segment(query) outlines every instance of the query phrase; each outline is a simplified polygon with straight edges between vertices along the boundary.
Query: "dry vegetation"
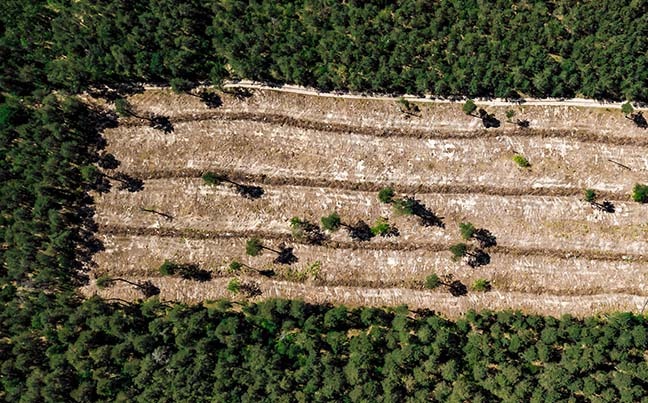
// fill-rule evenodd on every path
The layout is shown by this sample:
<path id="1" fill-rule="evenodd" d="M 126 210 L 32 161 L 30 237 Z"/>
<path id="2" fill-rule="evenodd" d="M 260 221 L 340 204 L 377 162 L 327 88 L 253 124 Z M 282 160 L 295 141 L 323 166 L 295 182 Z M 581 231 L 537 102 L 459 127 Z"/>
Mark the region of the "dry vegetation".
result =
<path id="1" fill-rule="evenodd" d="M 106 131 L 108 150 L 122 162 L 117 170 L 144 179 L 144 191 L 133 193 L 115 190 L 95 197 L 105 251 L 96 255 L 96 275 L 108 274 L 137 279 L 150 278 L 160 287 L 162 298 L 194 302 L 227 296 L 228 264 L 234 259 L 259 268 L 273 268 L 278 275 L 271 280 L 248 274 L 242 277 L 258 282 L 265 298 L 274 296 L 360 305 L 408 304 L 413 308 L 430 308 L 453 316 L 469 309 L 519 308 L 529 312 L 582 315 L 613 310 L 640 311 L 648 294 L 648 206 L 630 201 L 629 193 L 635 182 L 646 182 L 648 167 L 648 143 L 645 131 L 636 128 L 618 111 L 561 107 L 516 106 L 487 108 L 502 120 L 502 128 L 484 130 L 479 120 L 463 114 L 460 104 L 421 104 L 418 118 L 403 114 L 393 102 L 339 99 L 261 91 L 244 100 L 223 94 L 223 107 L 208 110 L 197 98 L 151 89 L 130 99 L 137 110 L 167 115 L 174 124 L 174 133 L 164 134 L 134 119 L 120 119 L 120 127 Z M 311 246 L 291 241 L 289 219 L 295 215 L 315 222 L 334 210 L 349 223 L 361 219 L 371 223 L 384 216 L 399 229 L 401 237 L 377 238 L 365 243 L 352 242 L 345 231 L 334 232 L 322 246 Z M 491 264 L 474 269 L 451 260 L 447 247 L 460 240 L 458 224 L 467 220 L 496 234 L 498 245 L 491 250 Z M 377 190 L 389 184 L 400 194 L 414 195 L 444 220 L 445 228 L 420 226 L 414 217 L 395 215 L 390 206 L 378 202 Z M 450 274 L 468 285 L 480 277 L 491 280 L 494 291 L 455 298 L 441 290 L 427 291 L 421 285 L 430 273 Z M 273 264 L 271 253 L 256 257 L 245 257 L 245 239 L 256 235 L 272 246 L 284 241 L 294 246 L 299 261 L 291 267 Z M 197 264 L 214 272 L 214 279 L 204 284 L 160 276 L 156 270 L 165 259 Z M 264 196 L 255 200 L 244 199 L 229 185 L 206 186 L 199 175 L 209 170 L 225 173 L 231 178 L 264 188 Z M 615 213 L 600 212 L 581 200 L 585 188 L 595 188 L 600 198 L 614 201 Z M 532 128 L 523 131 L 505 122 L 505 110 L 514 108 L 517 118 L 529 119 Z M 137 298 L 136 290 L 126 287 L 98 291 L 110 297 Z M 518 152 L 532 163 L 529 169 L 518 168 L 511 159 Z M 150 208 L 173 216 L 173 221 L 141 210 Z M 84 292 L 98 292 L 91 285 Z M 628 170 L 608 160 L 628 166 Z"/>

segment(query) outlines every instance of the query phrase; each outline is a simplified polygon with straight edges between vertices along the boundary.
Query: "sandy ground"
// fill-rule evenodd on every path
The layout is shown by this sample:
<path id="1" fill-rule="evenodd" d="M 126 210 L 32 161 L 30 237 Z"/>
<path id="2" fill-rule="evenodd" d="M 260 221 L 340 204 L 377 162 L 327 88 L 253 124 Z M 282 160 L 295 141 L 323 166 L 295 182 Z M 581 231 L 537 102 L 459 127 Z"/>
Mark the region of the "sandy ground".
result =
<path id="1" fill-rule="evenodd" d="M 500 246 L 570 250 L 596 250 L 648 256 L 648 224 L 643 222 L 648 215 L 648 205 L 616 202 L 614 214 L 605 213 L 576 198 L 568 197 L 510 197 L 475 194 L 464 195 L 442 194 L 416 194 L 417 198 L 443 219 L 447 229 L 432 227 L 422 227 L 414 217 L 395 214 L 390 206 L 379 202 L 376 192 L 366 192 L 297 186 L 263 186 L 264 194 L 260 199 L 250 200 L 242 198 L 231 185 L 207 186 L 200 178 L 147 180 L 143 191 L 135 193 L 113 192 L 98 197 L 98 223 L 106 225 L 118 225 L 125 222 L 137 227 L 232 231 L 267 231 L 290 234 L 289 221 L 295 215 L 318 224 L 321 217 L 335 211 L 347 222 L 352 223 L 362 220 L 371 224 L 381 217 L 386 218 L 399 229 L 400 237 L 391 239 L 393 242 L 446 243 L 459 241 L 459 223 L 468 221 L 480 228 L 486 228 L 495 235 Z M 162 216 L 143 211 L 142 208 L 151 209 L 171 215 L 175 218 L 170 222 Z M 333 240 L 349 240 L 345 230 L 331 235 Z"/>
<path id="2" fill-rule="evenodd" d="M 341 99 L 259 90 L 243 100 L 223 93 L 223 107 L 208 110 L 196 97 L 174 94 L 167 90 L 150 90 L 129 99 L 140 113 L 159 113 L 170 117 L 175 131 L 164 135 L 137 119 L 121 119 L 120 127 L 105 132 L 108 148 L 122 163 L 117 170 L 145 179 L 144 190 L 137 193 L 116 190 L 95 197 L 105 250 L 97 255 L 94 276 L 109 274 L 135 279 L 149 278 L 162 289 L 162 298 L 194 302 L 231 296 L 225 289 L 231 275 L 226 266 L 235 259 L 257 268 L 273 268 L 277 274 L 271 281 L 247 271 L 240 276 L 260 284 L 264 297 L 282 297 L 356 305 L 408 304 L 413 308 L 429 308 L 454 317 L 468 309 L 519 309 L 534 313 L 586 315 L 617 310 L 640 311 L 648 295 L 648 207 L 628 200 L 633 183 L 648 182 L 648 143 L 645 131 L 635 128 L 617 109 L 528 105 L 487 107 L 505 123 L 500 129 L 484 131 L 479 120 L 462 114 L 461 103 L 419 103 L 420 112 L 415 117 L 403 114 L 393 100 Z M 292 242 L 288 222 L 294 215 L 314 221 L 335 210 L 346 223 L 385 217 L 400 230 L 400 237 L 354 244 L 343 229 L 321 247 Z M 490 250 L 491 264 L 475 269 L 451 260 L 447 246 L 460 240 L 458 224 L 465 220 L 492 231 L 499 244 Z M 444 220 L 445 228 L 421 227 L 415 218 L 395 215 L 389 206 L 377 202 L 376 191 L 387 184 L 403 194 L 413 194 Z M 432 291 L 421 289 L 425 277 L 431 273 L 450 274 L 470 286 L 477 279 L 490 279 L 494 291 L 455 298 L 442 289 Z M 272 247 L 289 241 L 300 261 L 290 267 L 272 264 L 272 251 L 255 258 L 245 256 L 245 239 L 257 235 Z M 159 276 L 157 268 L 166 259 L 195 263 L 215 273 L 212 282 L 199 283 Z M 206 186 L 199 177 L 206 169 L 226 173 L 241 183 L 261 185 L 265 192 L 259 200 L 244 200 L 231 185 Z M 602 213 L 581 200 L 584 188 L 595 188 L 602 200 L 614 201 L 615 214 Z M 116 286 L 98 293 L 115 298 L 139 298 L 137 290 L 130 286 Z M 533 129 L 523 132 L 504 122 L 507 109 L 530 121 Z M 518 152 L 532 162 L 529 169 L 517 168 L 510 158 Z M 141 208 L 153 209 L 173 216 L 171 221 Z M 97 292 L 92 284 L 82 290 L 88 295 Z"/>

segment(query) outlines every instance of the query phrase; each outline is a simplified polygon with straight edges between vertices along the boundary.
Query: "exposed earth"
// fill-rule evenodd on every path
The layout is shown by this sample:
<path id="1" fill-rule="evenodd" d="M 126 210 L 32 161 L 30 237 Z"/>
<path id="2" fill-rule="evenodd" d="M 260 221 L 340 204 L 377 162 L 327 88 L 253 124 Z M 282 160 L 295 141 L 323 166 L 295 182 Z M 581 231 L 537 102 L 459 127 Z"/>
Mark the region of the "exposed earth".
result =
<path id="1" fill-rule="evenodd" d="M 615 107 L 477 104 L 501 120 L 500 128 L 484 129 L 481 120 L 462 113 L 462 103 L 414 103 L 420 111 L 404 114 L 395 100 L 326 97 L 264 89 L 241 96 L 223 93 L 221 107 L 209 109 L 199 98 L 162 89 L 149 89 L 128 99 L 139 113 L 166 115 L 173 124 L 173 133 L 162 133 L 138 118 L 121 118 L 119 127 L 106 130 L 107 150 L 122 163 L 115 171 L 144 180 L 144 189 L 133 194 L 115 187 L 107 194 L 95 194 L 97 220 L 105 250 L 96 255 L 94 277 L 104 274 L 139 281 L 149 279 L 161 289 L 161 298 L 192 303 L 226 297 L 244 298 L 225 289 L 233 276 L 226 268 L 233 259 L 258 269 L 273 269 L 277 275 L 270 280 L 248 271 L 237 275 L 241 281 L 256 282 L 263 293 L 255 298 L 281 297 L 354 305 L 407 305 L 413 309 L 431 309 L 452 317 L 471 309 L 518 309 L 532 313 L 582 316 L 618 310 L 640 312 L 648 298 L 648 206 L 630 200 L 633 184 L 648 182 L 648 131 L 637 128 Z M 315 223 L 334 210 L 348 224 L 363 220 L 371 225 L 382 216 L 399 229 L 400 237 L 376 237 L 367 242 L 353 241 L 344 229 L 334 233 L 319 247 L 292 240 L 289 221 L 295 215 Z M 461 241 L 458 224 L 467 221 L 493 232 L 498 244 L 488 249 L 491 263 L 474 269 L 452 259 L 447 247 Z M 391 185 L 399 196 L 413 196 L 440 217 L 445 227 L 422 227 L 415 217 L 395 214 L 391 207 L 377 200 L 378 189 Z M 479 279 L 490 280 L 493 290 L 454 297 L 443 287 L 429 291 L 422 286 L 431 273 L 449 275 L 469 286 Z M 254 235 L 273 248 L 283 242 L 293 247 L 299 261 L 290 266 L 274 264 L 271 251 L 254 258 L 245 255 L 245 241 Z M 199 282 L 161 276 L 157 268 L 167 259 L 197 265 L 214 273 L 211 282 Z M 254 200 L 242 198 L 231 184 L 209 186 L 200 178 L 205 171 L 215 171 L 243 184 L 260 186 L 265 194 Z M 98 290 L 94 283 L 82 289 L 88 295 L 97 293 L 110 298 L 134 299 L 142 296 L 129 284 Z M 611 201 L 615 213 L 603 212 L 582 200 L 585 188 L 596 189 L 600 201 Z M 530 161 L 530 168 L 519 168 L 511 158 L 518 153 Z M 518 119 L 529 120 L 530 128 L 522 129 L 513 123 Z M 169 215 L 173 220 L 141 209 L 154 210 Z M 506 110 L 516 113 L 507 123 Z"/>

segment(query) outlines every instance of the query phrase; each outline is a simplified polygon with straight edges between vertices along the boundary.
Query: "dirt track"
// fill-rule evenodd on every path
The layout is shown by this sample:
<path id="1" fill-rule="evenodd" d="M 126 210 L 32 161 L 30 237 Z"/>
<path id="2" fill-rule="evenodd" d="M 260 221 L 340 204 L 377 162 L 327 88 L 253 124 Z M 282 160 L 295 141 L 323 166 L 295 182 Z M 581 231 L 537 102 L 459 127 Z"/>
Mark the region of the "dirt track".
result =
<path id="1" fill-rule="evenodd" d="M 506 307 L 551 314 L 572 313 L 580 315 L 617 309 L 640 310 L 648 281 L 648 207 L 629 201 L 630 188 L 637 182 L 648 182 L 648 139 L 617 112 L 561 107 L 550 108 L 530 105 L 515 107 L 517 115 L 533 121 L 531 130 L 521 131 L 506 123 L 501 129 L 486 131 L 461 112 L 461 104 L 422 104 L 420 118 L 405 117 L 390 101 L 339 99 L 261 91 L 242 101 L 223 94 L 224 107 L 208 110 L 195 98 L 157 90 L 132 97 L 137 110 L 170 115 L 176 131 L 166 135 L 147 127 L 135 119 L 124 120 L 119 128 L 106 132 L 109 148 L 122 163 L 118 170 L 146 180 L 144 191 L 132 194 L 116 190 L 95 199 L 107 250 L 97 256 L 97 273 L 112 273 L 128 277 L 151 276 L 155 283 L 174 285 L 172 290 L 162 290 L 163 297 L 193 301 L 224 296 L 225 267 L 232 258 L 274 267 L 280 274 L 278 280 L 263 281 L 265 296 L 299 296 L 308 300 L 372 305 L 406 303 L 415 308 L 431 308 L 454 316 L 469 307 L 499 309 Z M 317 222 L 321 216 L 335 210 L 352 223 L 360 218 L 370 223 L 383 215 L 399 228 L 401 237 L 353 243 L 343 230 L 336 233 L 320 248 L 294 243 L 300 271 L 319 260 L 321 275 L 304 283 L 271 262 L 271 255 L 250 260 L 244 256 L 244 238 L 254 235 L 273 243 L 292 242 L 287 220 L 296 215 Z M 499 245 L 490 250 L 491 264 L 475 269 L 450 261 L 447 246 L 460 240 L 456 225 L 466 220 L 495 233 Z M 446 228 L 422 228 L 413 217 L 398 216 L 376 200 L 376 191 L 388 184 L 401 194 L 413 194 L 444 220 Z M 452 275 L 469 285 L 479 277 L 491 280 L 497 291 L 454 299 L 447 294 L 420 290 L 424 277 L 432 272 Z M 185 283 L 157 276 L 156 269 L 167 258 L 198 263 L 215 271 L 219 278 L 208 284 L 191 283 L 191 294 L 176 288 Z M 265 193 L 259 200 L 244 200 L 229 186 L 207 187 L 199 177 L 206 169 L 226 173 L 232 180 L 263 186 Z M 600 199 L 614 202 L 615 214 L 597 211 L 581 200 L 585 186 L 596 189 Z M 531 169 L 518 169 L 510 159 L 515 152 L 524 154 L 532 163 Z M 135 296 L 127 287 L 100 291 L 111 296 Z M 173 221 L 139 210 L 145 206 L 173 215 Z M 565 119 L 573 117 L 575 129 L 565 129 Z M 506 109 L 493 109 L 500 117 Z M 589 296 L 581 301 L 572 299 L 576 296 Z M 628 166 L 628 170 L 608 160 Z"/>

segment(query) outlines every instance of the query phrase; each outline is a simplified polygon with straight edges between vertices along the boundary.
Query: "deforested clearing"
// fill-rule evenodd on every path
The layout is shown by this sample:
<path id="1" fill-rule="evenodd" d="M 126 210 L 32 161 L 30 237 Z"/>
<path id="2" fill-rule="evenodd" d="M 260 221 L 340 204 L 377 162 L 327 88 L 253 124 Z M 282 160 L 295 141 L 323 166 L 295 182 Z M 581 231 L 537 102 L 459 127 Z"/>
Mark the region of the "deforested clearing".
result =
<path id="1" fill-rule="evenodd" d="M 640 312 L 648 295 L 648 205 L 631 201 L 633 184 L 648 182 L 648 143 L 645 132 L 637 128 L 617 110 L 552 106 L 485 107 L 502 122 L 499 128 L 484 129 L 481 119 L 462 113 L 462 103 L 420 103 L 415 114 L 404 113 L 394 101 L 331 98 L 256 89 L 244 98 L 221 93 L 223 105 L 210 110 L 195 97 L 153 88 L 128 99 L 138 112 L 167 116 L 174 127 L 166 134 L 135 118 L 121 118 L 118 127 L 106 130 L 107 149 L 121 164 L 105 172 L 112 177 L 119 172 L 144 181 L 142 191 L 119 190 L 116 182 L 108 193 L 95 194 L 96 218 L 105 249 L 95 256 L 94 277 L 105 274 L 153 282 L 160 288 L 162 299 L 196 302 L 225 297 L 245 298 L 226 289 L 233 278 L 256 283 L 262 293 L 248 298 L 282 297 L 355 305 L 400 305 L 429 309 L 455 316 L 469 309 L 521 309 L 529 313 L 586 315 L 621 310 Z M 397 236 L 355 240 L 344 225 L 336 232 L 322 231 L 325 239 L 316 246 L 293 235 L 289 224 L 294 216 L 319 226 L 321 218 L 335 212 L 349 229 L 363 222 L 371 227 L 382 221 L 397 229 Z M 425 289 L 425 279 L 432 274 L 461 281 L 469 288 L 479 278 L 491 282 L 492 290 L 455 297 L 442 288 Z M 161 276 L 158 269 L 165 260 L 195 264 L 213 274 L 205 283 Z M 289 265 L 275 262 L 271 250 L 256 256 L 246 256 L 246 240 L 257 237 L 269 248 L 291 247 L 297 260 Z M 399 214 L 395 206 L 379 201 L 378 190 L 391 186 L 397 200 L 415 200 L 433 219 L 425 222 L 421 214 Z M 464 241 L 458 226 L 467 221 L 491 234 L 497 242 L 484 246 L 476 236 Z M 127 299 L 139 298 L 136 289 L 123 286 L 100 290 L 91 283 L 83 292 Z M 272 278 L 249 271 L 233 272 L 227 268 L 234 261 L 275 274 Z M 449 246 L 466 242 L 469 255 L 453 261 Z M 524 130 L 504 117 L 508 109 L 531 124 Z M 489 258 L 471 268 L 469 256 L 482 249 Z M 209 185 L 200 176 L 210 171 L 228 180 Z M 584 189 L 595 189 L 596 203 L 584 202 Z M 262 188 L 260 195 L 245 197 L 244 186 Z M 521 154 L 531 165 L 522 169 L 512 159 Z M 613 211 L 603 211 L 604 202 L 609 202 Z"/>

